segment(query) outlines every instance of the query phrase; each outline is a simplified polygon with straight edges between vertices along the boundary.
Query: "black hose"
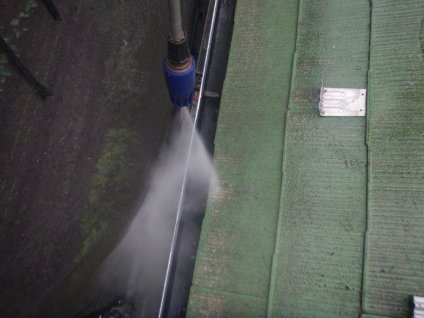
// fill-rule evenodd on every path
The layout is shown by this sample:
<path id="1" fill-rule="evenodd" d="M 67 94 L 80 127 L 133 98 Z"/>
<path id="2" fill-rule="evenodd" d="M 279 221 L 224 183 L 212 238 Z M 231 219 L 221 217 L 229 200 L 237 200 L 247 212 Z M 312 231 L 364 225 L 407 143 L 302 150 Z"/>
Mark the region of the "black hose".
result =
<path id="1" fill-rule="evenodd" d="M 43 0 L 43 2 L 51 16 L 56 20 L 59 20 L 60 22 L 61 18 L 60 13 L 59 13 L 57 8 L 53 2 L 51 1 L 53 0 Z"/>
<path id="2" fill-rule="evenodd" d="M 9 61 L 16 69 L 27 81 L 37 92 L 41 97 L 42 99 L 46 99 L 47 97 L 52 95 L 49 89 L 40 83 L 22 63 L 10 46 L 6 43 L 2 37 L 0 37 L 0 48 L 4 50 Z"/>

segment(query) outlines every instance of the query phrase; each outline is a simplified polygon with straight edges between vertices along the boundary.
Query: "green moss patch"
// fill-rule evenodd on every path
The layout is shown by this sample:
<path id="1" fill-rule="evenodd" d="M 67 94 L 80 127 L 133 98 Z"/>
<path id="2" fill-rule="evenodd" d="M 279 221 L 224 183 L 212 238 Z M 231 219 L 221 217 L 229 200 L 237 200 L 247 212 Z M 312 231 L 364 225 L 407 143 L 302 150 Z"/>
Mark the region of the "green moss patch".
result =
<path id="1" fill-rule="evenodd" d="M 137 174 L 133 173 L 136 165 L 135 159 L 130 154 L 130 150 L 136 145 L 137 141 L 136 134 L 125 128 L 114 128 L 109 131 L 104 149 L 96 165 L 96 172 L 92 179 L 90 189 L 88 196 L 88 206 L 81 222 L 82 247 L 80 253 L 75 257 L 75 262 L 79 262 L 83 256 L 87 254 L 91 246 L 104 236 L 111 223 L 119 220 L 122 213 L 126 212 L 130 209 L 129 202 L 132 202 L 131 197 L 132 189 L 137 181 Z"/>

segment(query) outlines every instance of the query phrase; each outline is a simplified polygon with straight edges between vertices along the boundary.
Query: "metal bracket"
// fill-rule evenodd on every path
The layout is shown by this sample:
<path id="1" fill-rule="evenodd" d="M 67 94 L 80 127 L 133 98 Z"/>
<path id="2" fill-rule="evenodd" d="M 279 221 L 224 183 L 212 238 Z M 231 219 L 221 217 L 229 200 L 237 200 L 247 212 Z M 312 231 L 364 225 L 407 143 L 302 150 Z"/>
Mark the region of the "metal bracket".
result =
<path id="1" fill-rule="evenodd" d="M 336 88 L 331 88 L 322 86 L 320 95 L 319 112 L 320 116 L 348 117 L 355 116 L 366 116 L 366 89 L 358 89 Z"/>
<path id="2" fill-rule="evenodd" d="M 413 318 L 423 318 L 424 316 L 424 297 L 414 296 L 413 299 L 414 305 L 414 309 Z"/>
<path id="3" fill-rule="evenodd" d="M 220 95 L 218 93 L 209 91 L 204 91 L 204 96 L 212 98 L 220 98 Z"/>

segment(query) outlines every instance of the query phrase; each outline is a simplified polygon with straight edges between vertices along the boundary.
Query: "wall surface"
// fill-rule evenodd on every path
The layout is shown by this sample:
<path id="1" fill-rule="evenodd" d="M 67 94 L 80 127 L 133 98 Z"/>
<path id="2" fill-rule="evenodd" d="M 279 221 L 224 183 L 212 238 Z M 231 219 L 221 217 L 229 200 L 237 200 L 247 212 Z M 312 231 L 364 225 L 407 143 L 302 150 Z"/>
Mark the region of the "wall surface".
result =
<path id="1" fill-rule="evenodd" d="M 167 130 L 171 108 L 162 73 L 161 62 L 165 53 L 168 28 L 167 1 L 139 0 L 124 1 L 112 0 L 67 1 L 54 0 L 63 20 L 57 22 L 49 15 L 42 1 L 21 0 L 17 1 L 0 1 L 0 34 L 15 50 L 22 61 L 35 76 L 52 91 L 54 95 L 43 101 L 7 61 L 6 56 L 0 51 L 0 255 L 2 261 L 0 265 L 0 310 L 3 315 L 13 317 L 66 317 L 74 313 L 82 295 L 88 292 L 88 284 L 98 267 L 123 233 L 145 191 L 151 165 L 156 157 Z M 184 27 L 190 35 L 195 1 L 185 1 L 183 7 Z"/>

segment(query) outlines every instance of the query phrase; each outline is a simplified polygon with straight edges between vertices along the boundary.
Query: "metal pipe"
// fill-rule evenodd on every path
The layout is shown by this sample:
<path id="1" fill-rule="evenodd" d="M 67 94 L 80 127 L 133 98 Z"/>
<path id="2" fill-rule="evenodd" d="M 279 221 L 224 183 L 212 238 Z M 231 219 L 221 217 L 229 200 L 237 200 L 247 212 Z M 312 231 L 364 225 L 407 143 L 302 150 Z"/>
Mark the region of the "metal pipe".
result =
<path id="1" fill-rule="evenodd" d="M 213 1 L 213 12 L 212 19 L 207 41 L 207 49 L 205 55 L 205 61 L 203 67 L 196 112 L 193 125 L 193 129 L 191 133 L 189 148 L 185 166 L 185 170 L 177 209 L 175 225 L 174 226 L 173 235 L 168 259 L 164 285 L 162 291 L 161 299 L 158 318 L 163 318 L 165 313 L 165 308 L 167 299 L 172 267 L 175 255 L 175 251 L 180 224 L 183 200 L 184 198 L 188 172 L 194 139 L 196 132 L 196 127 L 199 115 L 200 106 L 203 98 L 205 83 L 205 76 L 209 63 L 210 52 L 214 33 L 219 0 L 215 0 L 211 0 L 210 4 L 211 6 Z"/>
<path id="2" fill-rule="evenodd" d="M 169 13 L 170 21 L 170 36 L 172 40 L 176 41 L 180 41 L 184 39 L 184 33 L 182 27 L 181 9 L 180 0 L 168 0 Z"/>

